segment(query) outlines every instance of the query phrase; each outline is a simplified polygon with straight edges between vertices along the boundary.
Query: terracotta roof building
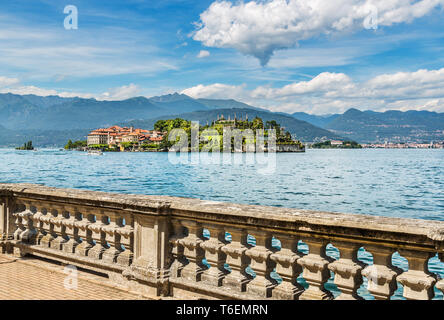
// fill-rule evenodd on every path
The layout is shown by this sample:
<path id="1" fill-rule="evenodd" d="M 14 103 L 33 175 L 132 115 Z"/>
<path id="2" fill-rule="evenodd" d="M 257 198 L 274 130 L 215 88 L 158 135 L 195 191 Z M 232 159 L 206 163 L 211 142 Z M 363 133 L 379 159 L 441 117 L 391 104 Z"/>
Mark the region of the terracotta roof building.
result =
<path id="1" fill-rule="evenodd" d="M 102 128 L 91 131 L 87 138 L 87 145 L 107 145 L 112 146 L 119 145 L 125 142 L 142 143 L 145 141 L 151 141 L 155 142 L 162 141 L 163 137 L 163 132 L 152 131 L 141 129 L 135 129 L 132 127 L 127 127 L 113 126 L 108 128 Z"/>

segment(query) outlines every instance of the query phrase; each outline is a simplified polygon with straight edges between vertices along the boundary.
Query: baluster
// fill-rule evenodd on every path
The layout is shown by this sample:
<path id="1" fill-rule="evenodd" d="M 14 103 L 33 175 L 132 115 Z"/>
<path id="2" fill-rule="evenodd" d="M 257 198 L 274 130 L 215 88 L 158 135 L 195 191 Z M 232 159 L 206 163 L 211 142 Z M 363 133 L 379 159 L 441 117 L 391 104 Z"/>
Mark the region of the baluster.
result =
<path id="1" fill-rule="evenodd" d="M 334 283 L 336 284 L 341 293 L 335 300 L 362 300 L 364 299 L 357 294 L 357 291 L 363 282 L 361 270 L 367 265 L 358 260 L 357 255 L 360 247 L 358 244 L 339 241 L 336 241 L 332 244 L 340 251 L 340 259 L 328 265 L 328 268 L 335 273 Z"/>
<path id="2" fill-rule="evenodd" d="M 444 279 L 443 279 L 438 282 L 437 281 L 436 288 L 439 290 L 443 292 L 444 295 Z M 444 261 L 444 253 L 440 253 L 439 256 L 440 259 L 443 263 Z M 444 298 L 443 299 L 444 301 Z"/>
<path id="3" fill-rule="evenodd" d="M 48 230 L 45 236 L 43 236 L 40 242 L 42 246 L 47 247 L 47 248 L 51 246 L 51 242 L 54 241 L 57 236 L 54 231 L 54 225 L 53 220 L 57 215 L 57 211 L 55 210 L 50 210 L 46 215 L 40 219 L 44 224 L 46 226 L 46 230 Z"/>
<path id="4" fill-rule="evenodd" d="M 227 243 L 225 239 L 225 232 L 223 227 L 218 225 L 205 225 L 205 228 L 209 230 L 210 234 L 210 239 L 205 241 L 201 244 L 201 248 L 205 251 L 205 256 L 208 263 L 211 267 L 205 271 L 202 275 L 202 281 L 205 281 L 210 284 L 216 286 L 222 286 L 224 278 L 228 272 L 225 268 L 226 254 L 222 251 L 222 247 Z"/>
<path id="5" fill-rule="evenodd" d="M 116 260 L 118 265 L 124 266 L 128 266 L 132 264 L 133 258 L 134 236 L 133 218 L 129 215 L 125 215 L 125 226 L 123 226 L 123 219 L 119 219 L 118 222 L 119 227 L 116 232 L 119 236 L 119 245 L 121 249 L 123 244 L 124 248 L 125 246 L 125 250 L 118 255 Z"/>
<path id="6" fill-rule="evenodd" d="M 222 250 L 227 256 L 226 261 L 232 271 L 224 278 L 223 285 L 240 292 L 245 292 L 248 284 L 253 278 L 250 274 L 246 273 L 246 269 L 252 260 L 246 255 L 246 251 L 252 247 L 247 243 L 248 233 L 243 229 L 232 227 L 231 226 L 226 229 L 230 234 L 232 239 L 231 243 L 224 246 Z"/>
<path id="7" fill-rule="evenodd" d="M 255 230 L 249 233 L 256 238 L 256 246 L 249 249 L 245 254 L 251 258 L 251 267 L 257 275 L 247 286 L 247 292 L 254 295 L 257 295 L 263 298 L 268 298 L 272 296 L 272 290 L 277 286 L 277 281 L 271 278 L 271 273 L 277 264 L 269 258 L 272 253 L 272 236 L 269 232 L 265 232 L 260 230 Z"/>
<path id="8" fill-rule="evenodd" d="M 437 280 L 435 275 L 428 271 L 428 261 L 435 253 L 410 250 L 400 248 L 399 253 L 409 261 L 409 267 L 408 271 L 403 273 L 397 277 L 397 280 L 404 286 L 403 295 L 407 300 L 431 300 L 434 296 L 434 286 Z"/>
<path id="9" fill-rule="evenodd" d="M 46 213 L 45 209 L 40 209 L 42 210 L 37 210 L 37 212 L 33 215 L 32 220 L 33 218 L 33 224 L 35 228 L 36 232 L 35 240 L 35 244 L 40 245 L 41 243 L 41 239 L 46 235 L 46 231 L 44 229 L 44 224 L 41 220 L 42 217 L 44 217 L 44 212 Z"/>
<path id="10" fill-rule="evenodd" d="M 89 250 L 88 257 L 99 260 L 103 258 L 103 253 L 107 250 L 106 235 L 102 228 L 107 227 L 104 220 L 106 217 L 101 214 L 96 214 L 96 221 L 88 226 L 88 229 L 92 231 L 92 237 L 96 244 L 94 247 Z"/>
<path id="11" fill-rule="evenodd" d="M 182 222 L 184 226 L 188 229 L 188 236 L 180 240 L 180 244 L 184 246 L 184 254 L 188 261 L 188 263 L 182 270 L 182 278 L 193 281 L 201 281 L 201 276 L 203 272 L 206 268 L 201 261 L 205 258 L 205 252 L 200 246 L 203 241 L 203 227 L 195 221 L 186 220 Z"/>
<path id="12" fill-rule="evenodd" d="M 17 210 L 17 211 L 12 214 L 15 218 L 14 223 L 17 229 L 15 231 L 13 235 L 13 239 L 16 240 L 20 240 L 20 236 L 26 229 L 24 224 L 23 223 L 23 219 L 20 215 L 20 209 Z M 26 207 L 23 209 L 26 210 Z"/>
<path id="13" fill-rule="evenodd" d="M 34 244 L 35 240 L 35 237 L 37 233 L 34 227 L 33 226 L 33 220 L 32 220 L 34 213 L 30 210 L 28 209 L 18 214 L 22 219 L 22 223 L 25 229 L 20 235 L 20 239 L 23 243 Z"/>
<path id="14" fill-rule="evenodd" d="M 366 245 L 366 249 L 373 255 L 373 265 L 365 267 L 362 273 L 368 280 L 368 291 L 378 300 L 389 300 L 397 288 L 396 276 L 402 272 L 402 270 L 392 265 L 392 255 L 395 251 L 395 249 L 372 245 Z"/>
<path id="15" fill-rule="evenodd" d="M 297 283 L 297 279 L 302 270 L 302 269 L 296 262 L 304 255 L 298 251 L 298 239 L 294 236 L 282 234 L 277 237 L 281 243 L 281 251 L 271 254 L 271 259 L 276 262 L 276 271 L 282 279 L 282 282 L 273 290 L 272 294 L 273 298 L 281 300 L 295 300 L 303 293 L 304 289 L 301 285 Z"/>
<path id="16" fill-rule="evenodd" d="M 109 263 L 113 263 L 117 262 L 117 257 L 123 250 L 121 246 L 121 234 L 117 233 L 117 229 L 121 226 L 117 220 L 117 216 L 113 213 L 109 215 L 110 220 L 109 224 L 105 225 L 102 229 L 105 235 L 105 240 L 110 246 L 110 248 L 106 250 L 103 254 L 103 260 Z"/>
<path id="17" fill-rule="evenodd" d="M 333 299 L 332 293 L 323 287 L 330 277 L 330 272 L 327 265 L 334 260 L 326 255 L 326 247 L 328 243 L 325 239 L 305 238 L 302 240 L 309 246 L 309 254 L 308 254 L 297 261 L 303 268 L 303 277 L 309 285 L 309 288 L 303 292 L 299 299 L 302 300 L 328 300 Z"/>
<path id="18" fill-rule="evenodd" d="M 76 225 L 76 223 L 81 221 L 82 219 L 82 215 L 73 209 L 71 212 L 75 212 L 74 214 L 70 214 L 69 219 L 64 219 L 63 224 L 65 227 L 65 232 L 70 235 L 69 239 L 63 246 L 63 251 L 69 253 L 75 253 L 76 249 L 77 246 L 81 244 L 79 233 L 79 229 Z"/>
<path id="19" fill-rule="evenodd" d="M 169 242 L 173 248 L 171 252 L 173 259 L 170 269 L 172 278 L 177 278 L 181 277 L 181 272 L 184 267 L 188 262 L 184 255 L 184 247 L 180 243 L 181 239 L 185 237 L 184 233 L 184 229 L 182 225 L 181 225 L 179 221 L 173 221 L 172 224 L 174 234 L 170 237 Z"/>
<path id="20" fill-rule="evenodd" d="M 79 221 L 75 221 L 75 225 L 78 229 L 79 235 L 82 239 L 82 243 L 78 245 L 76 249 L 76 253 L 82 256 L 88 256 L 89 252 L 94 246 L 94 241 L 92 237 L 92 232 L 89 228 L 89 227 L 93 222 L 94 215 L 89 215 L 86 217 L 82 215 L 78 217 L 83 218 Z"/>
<path id="21" fill-rule="evenodd" d="M 54 249 L 61 250 L 62 250 L 63 246 L 69 239 L 68 235 L 66 233 L 66 228 L 64 224 L 64 221 L 68 218 L 69 214 L 69 213 L 62 208 L 58 210 L 59 214 L 58 213 L 57 217 L 51 219 L 52 222 L 54 226 L 54 233 L 57 234 L 56 238 L 50 243 L 50 247 Z"/>

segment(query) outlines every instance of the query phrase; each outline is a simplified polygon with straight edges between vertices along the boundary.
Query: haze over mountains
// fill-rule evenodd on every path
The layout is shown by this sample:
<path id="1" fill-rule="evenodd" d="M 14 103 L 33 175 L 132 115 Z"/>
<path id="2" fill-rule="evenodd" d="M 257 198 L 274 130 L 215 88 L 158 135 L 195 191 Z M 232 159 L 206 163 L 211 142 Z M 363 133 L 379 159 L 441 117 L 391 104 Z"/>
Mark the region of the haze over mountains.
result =
<path id="1" fill-rule="evenodd" d="M 205 124 L 214 120 L 221 114 L 227 117 L 236 115 L 239 117 L 248 113 L 250 119 L 259 116 L 265 121 L 276 120 L 297 138 L 306 142 L 324 139 L 339 139 L 344 138 L 356 140 L 360 142 L 393 141 L 417 141 L 444 140 L 444 114 L 425 111 L 411 111 L 407 112 L 391 111 L 383 113 L 351 109 L 343 114 L 319 116 L 300 112 L 292 114 L 276 113 L 233 100 L 195 99 L 185 95 L 176 93 L 152 98 L 137 97 L 121 101 L 99 101 L 94 99 L 72 98 L 64 98 L 56 96 L 45 97 L 30 95 L 0 94 L 0 146 L 13 146 L 20 145 L 27 140 L 33 140 L 35 146 L 63 146 L 68 139 L 76 140 L 84 139 L 91 129 L 119 124 L 129 124 L 150 130 L 158 119 L 166 119 L 179 117 L 190 120 L 195 120 Z"/>
<path id="2" fill-rule="evenodd" d="M 257 116 L 262 119 L 264 122 L 274 120 L 292 134 L 292 136 L 303 141 L 314 141 L 322 138 L 325 139 L 341 139 L 342 137 L 332 132 L 315 126 L 307 122 L 299 120 L 290 116 L 258 109 L 244 108 L 229 108 L 225 109 L 218 109 L 207 111 L 198 111 L 174 115 L 163 116 L 152 119 L 131 121 L 121 125 L 145 128 L 153 128 L 156 121 L 163 119 L 167 119 L 182 118 L 191 121 L 199 121 L 200 125 L 211 124 L 212 121 L 217 119 L 218 115 L 223 115 L 227 119 L 229 118 L 234 119 L 235 117 L 244 119 L 248 116 L 249 121 L 253 119 Z"/>
<path id="3" fill-rule="evenodd" d="M 121 101 L 98 101 L 94 99 L 47 97 L 40 97 L 32 95 L 23 96 L 11 94 L 0 94 L 0 125 L 13 130 L 33 129 L 48 130 L 64 130 L 94 128 L 137 119 L 146 119 L 165 115 L 185 113 L 200 110 L 210 110 L 222 107 L 237 107 L 248 108 L 248 105 L 232 100 L 216 100 L 212 101 L 207 99 L 197 100 L 178 93 L 174 94 L 151 98 L 137 97 Z"/>
<path id="4" fill-rule="evenodd" d="M 363 143 L 370 142 L 382 142 L 386 141 L 395 142 L 419 142 L 444 141 L 444 113 L 439 113 L 427 111 L 405 111 L 407 112 L 395 111 L 378 112 L 370 111 L 360 111 L 356 109 L 350 109 L 343 114 L 337 114 L 325 116 L 321 116 L 309 115 L 305 113 L 298 113 L 292 114 L 295 118 L 306 121 L 320 127 L 331 131 L 341 136 L 355 140 Z"/>

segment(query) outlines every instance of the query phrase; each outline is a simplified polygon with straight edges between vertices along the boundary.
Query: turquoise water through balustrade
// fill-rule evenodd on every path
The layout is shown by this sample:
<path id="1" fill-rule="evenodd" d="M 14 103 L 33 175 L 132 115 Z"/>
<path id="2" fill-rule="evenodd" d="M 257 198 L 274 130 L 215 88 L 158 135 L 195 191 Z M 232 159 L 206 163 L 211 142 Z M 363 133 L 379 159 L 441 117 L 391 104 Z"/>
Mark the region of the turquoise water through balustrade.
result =
<path id="1" fill-rule="evenodd" d="M 39 150 L 35 152 L 0 149 L 0 183 L 33 183 L 64 188 L 74 188 L 110 192 L 176 196 L 248 204 L 289 207 L 315 210 L 444 221 L 444 150 L 393 149 L 331 150 L 309 150 L 304 154 L 276 154 L 275 171 L 263 176 L 260 170 L 264 165 L 248 162 L 245 154 L 231 155 L 234 161 L 225 164 L 221 161 L 212 163 L 172 163 L 166 153 L 106 153 L 102 156 L 91 156 L 81 152 L 70 152 L 54 150 Z M 444 265 L 435 257 L 429 261 L 429 269 L 444 278 Z M 396 252 L 393 256 L 393 264 L 406 270 L 409 263 Z M 368 264 L 372 264 L 372 255 L 362 249 L 357 258 Z M 337 259 L 340 253 L 329 244 L 326 254 Z M 365 281 L 358 293 L 366 299 L 372 298 L 365 289 L 367 285 Z M 331 279 L 325 287 L 336 295 L 340 294 Z M 402 299 L 402 286 L 398 283 L 398 289 L 393 299 Z M 298 250 L 308 253 L 308 247 L 301 243 Z M 435 298 L 443 298 L 437 290 Z M 279 242 L 275 239 L 273 245 L 279 247 Z M 254 239 L 250 238 L 250 243 L 254 245 Z M 306 285 L 300 278 L 301 284 Z"/>

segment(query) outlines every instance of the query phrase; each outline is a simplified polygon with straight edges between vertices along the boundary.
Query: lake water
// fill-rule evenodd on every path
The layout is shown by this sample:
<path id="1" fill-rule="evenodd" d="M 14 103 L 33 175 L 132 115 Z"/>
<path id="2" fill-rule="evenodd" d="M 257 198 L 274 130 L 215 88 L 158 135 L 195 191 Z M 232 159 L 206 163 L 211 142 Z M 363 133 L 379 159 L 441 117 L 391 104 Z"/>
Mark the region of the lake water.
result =
<path id="1" fill-rule="evenodd" d="M 0 149 L 0 183 L 38 183 L 55 187 L 74 188 L 112 192 L 178 196 L 239 203 L 289 207 L 305 209 L 436 220 L 444 221 L 444 150 L 389 149 L 335 150 L 307 150 L 305 154 L 293 153 L 276 154 L 275 171 L 267 175 L 261 174 L 257 164 L 249 164 L 245 154 L 230 155 L 236 164 L 204 163 L 175 164 L 169 161 L 168 153 L 106 153 L 102 156 L 90 156 L 85 153 L 50 150 L 41 150 L 34 152 Z M 444 276 L 443 266 L 437 258 L 432 258 L 429 265 L 430 269 Z M 407 265 L 405 260 L 395 253 L 393 263 L 405 269 Z M 371 264 L 371 256 L 362 250 L 359 259 Z M 329 255 L 335 257 L 338 253 L 329 246 Z M 366 296 L 364 283 L 360 294 Z M 401 298 L 401 288 L 394 298 Z M 330 283 L 329 288 L 335 290 Z"/>

